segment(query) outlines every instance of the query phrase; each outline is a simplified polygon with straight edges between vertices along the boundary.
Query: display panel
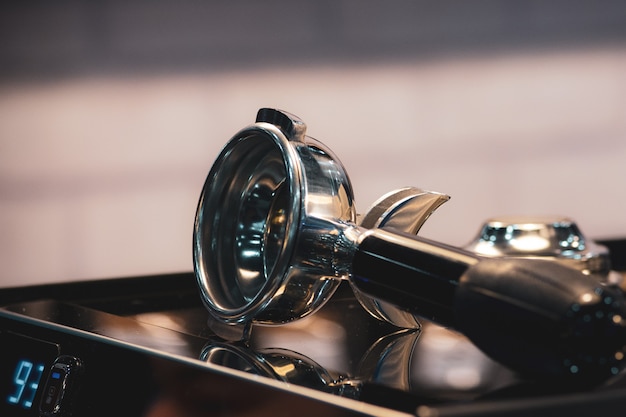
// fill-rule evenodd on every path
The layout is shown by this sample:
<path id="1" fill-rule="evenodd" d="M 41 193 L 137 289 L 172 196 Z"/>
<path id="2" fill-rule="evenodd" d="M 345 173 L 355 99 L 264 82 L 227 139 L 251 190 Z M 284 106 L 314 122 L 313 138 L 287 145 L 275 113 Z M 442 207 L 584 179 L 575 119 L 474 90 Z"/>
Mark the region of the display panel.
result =
<path id="1" fill-rule="evenodd" d="M 0 362 L 0 414 L 16 416 L 39 416 L 38 403 L 41 397 L 41 389 L 44 383 L 46 373 L 59 353 L 59 345 L 11 332 L 1 332 L 0 337 L 0 346 L 2 346 L 2 358 Z"/>

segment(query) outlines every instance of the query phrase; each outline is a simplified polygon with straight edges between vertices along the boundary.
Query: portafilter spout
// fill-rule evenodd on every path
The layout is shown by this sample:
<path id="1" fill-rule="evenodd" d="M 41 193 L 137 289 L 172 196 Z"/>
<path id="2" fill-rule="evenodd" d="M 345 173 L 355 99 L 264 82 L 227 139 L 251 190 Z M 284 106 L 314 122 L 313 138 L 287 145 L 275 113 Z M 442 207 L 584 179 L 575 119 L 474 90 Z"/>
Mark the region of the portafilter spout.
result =
<path id="1" fill-rule="evenodd" d="M 624 365 L 626 337 L 626 302 L 621 292 L 564 265 L 537 259 L 488 259 L 468 251 L 384 227 L 369 229 L 356 225 L 352 188 L 344 168 L 332 152 L 319 142 L 305 135 L 305 124 L 292 114 L 272 109 L 260 109 L 254 124 L 240 131 L 226 144 L 210 171 L 202 191 L 195 219 L 193 251 L 195 271 L 202 299 L 214 322 L 224 329 L 235 329 L 239 337 L 246 335 L 252 322 L 263 324 L 287 323 L 312 313 L 330 297 L 343 279 L 349 279 L 356 291 L 400 307 L 416 315 L 456 329 L 464 334 L 493 359 L 525 375 L 584 383 L 600 381 L 618 373 Z"/>

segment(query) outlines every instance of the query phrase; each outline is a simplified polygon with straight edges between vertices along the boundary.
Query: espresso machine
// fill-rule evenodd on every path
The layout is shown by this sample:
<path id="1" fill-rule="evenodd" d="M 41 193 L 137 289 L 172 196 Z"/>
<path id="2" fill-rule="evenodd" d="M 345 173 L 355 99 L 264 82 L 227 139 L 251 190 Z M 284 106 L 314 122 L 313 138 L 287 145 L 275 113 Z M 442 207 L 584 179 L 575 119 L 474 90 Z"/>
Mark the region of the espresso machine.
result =
<path id="1" fill-rule="evenodd" d="M 585 237 L 571 218 L 489 218 L 465 247 L 455 247 L 418 236 L 421 226 L 449 197 L 442 193 L 409 187 L 388 192 L 363 213 L 356 210 L 351 182 L 338 157 L 321 142 L 308 136 L 303 120 L 283 110 L 261 108 L 252 124 L 243 128 L 228 141 L 210 169 L 199 199 L 193 229 L 193 272 L 0 289 L 0 337 L 3 355 L 0 365 L 0 416 L 226 416 L 263 415 L 464 416 L 623 415 L 626 405 L 625 359 L 626 349 L 626 301 L 621 279 L 626 257 L 624 240 L 594 242 Z"/>

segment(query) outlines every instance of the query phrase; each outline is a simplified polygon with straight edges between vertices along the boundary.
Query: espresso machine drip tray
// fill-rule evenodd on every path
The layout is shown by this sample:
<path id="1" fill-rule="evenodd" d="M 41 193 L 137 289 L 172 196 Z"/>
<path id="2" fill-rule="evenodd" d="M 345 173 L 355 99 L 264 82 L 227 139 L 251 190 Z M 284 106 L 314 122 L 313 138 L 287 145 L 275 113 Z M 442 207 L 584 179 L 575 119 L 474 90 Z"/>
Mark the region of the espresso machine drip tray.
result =
<path id="1" fill-rule="evenodd" d="M 402 329 L 371 316 L 360 305 L 349 286 L 343 283 L 329 302 L 313 315 L 283 326 L 255 326 L 248 341 L 229 342 L 214 333 L 208 323 L 209 316 L 200 299 L 194 274 L 185 273 L 1 289 L 0 296 L 0 335 L 2 358 L 0 365 L 0 416 L 215 416 L 417 415 L 422 417 L 483 416 L 623 415 L 626 405 L 626 384 L 622 375 L 592 386 L 569 386 L 552 382 L 525 380 L 487 357 L 462 335 L 422 319 L 418 328 Z"/>

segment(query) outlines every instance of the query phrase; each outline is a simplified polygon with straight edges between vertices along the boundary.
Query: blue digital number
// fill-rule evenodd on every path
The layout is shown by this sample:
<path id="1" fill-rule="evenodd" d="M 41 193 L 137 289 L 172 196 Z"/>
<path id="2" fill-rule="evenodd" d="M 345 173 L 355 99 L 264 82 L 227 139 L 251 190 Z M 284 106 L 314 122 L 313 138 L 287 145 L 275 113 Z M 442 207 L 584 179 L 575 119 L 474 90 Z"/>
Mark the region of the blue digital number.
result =
<path id="1" fill-rule="evenodd" d="M 35 369 L 34 373 L 27 385 L 27 391 L 23 397 L 23 404 L 22 402 L 24 408 L 29 408 L 33 405 L 33 401 L 39 386 L 39 382 L 43 373 L 44 368 L 44 364 L 38 364 Z"/>
<path id="2" fill-rule="evenodd" d="M 23 359 L 18 362 L 15 368 L 13 379 L 14 389 L 14 393 L 8 396 L 7 399 L 8 403 L 13 404 L 20 405 L 24 408 L 28 409 L 32 407 L 34 398 L 35 397 L 44 368 L 44 364 L 35 364 L 28 360 Z"/>

